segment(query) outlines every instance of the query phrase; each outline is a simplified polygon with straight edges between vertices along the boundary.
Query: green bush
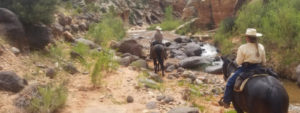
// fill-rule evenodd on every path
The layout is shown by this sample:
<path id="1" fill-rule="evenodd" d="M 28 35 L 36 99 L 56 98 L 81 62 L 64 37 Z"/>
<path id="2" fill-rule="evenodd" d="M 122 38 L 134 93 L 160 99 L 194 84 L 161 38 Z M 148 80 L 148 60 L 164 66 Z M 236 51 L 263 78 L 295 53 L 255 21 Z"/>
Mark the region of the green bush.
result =
<path id="1" fill-rule="evenodd" d="M 33 98 L 30 102 L 30 104 L 26 110 L 30 113 L 52 113 L 56 110 L 62 107 L 65 103 L 68 95 L 67 93 L 67 89 L 62 85 L 56 86 L 56 87 L 52 85 L 46 85 L 48 86 L 38 88 L 38 92 L 39 96 Z"/>
<path id="2" fill-rule="evenodd" d="M 275 63 L 277 71 L 286 70 L 286 67 L 293 66 L 300 63 L 298 56 L 300 55 L 300 45 L 299 47 L 300 39 L 300 12 L 299 7 L 300 3 L 299 0 L 288 0 L 290 1 L 282 0 L 272 0 L 265 4 L 261 1 L 255 1 L 251 2 L 241 9 L 234 23 L 234 28 L 228 27 L 228 25 L 232 25 L 225 21 L 221 25 L 217 32 L 216 36 L 216 41 L 219 45 L 223 53 L 229 54 L 230 53 L 229 49 L 237 46 L 231 43 L 230 38 L 239 34 L 244 34 L 247 28 L 256 28 L 260 32 L 264 34 L 260 41 L 263 45 L 264 44 L 267 51 L 268 58 L 272 58 L 270 62 Z"/>
<path id="3" fill-rule="evenodd" d="M 111 9 L 110 13 L 106 14 L 100 23 L 93 25 L 92 26 L 88 32 L 88 37 L 89 37 L 96 41 L 96 43 L 106 46 L 110 40 L 120 40 L 124 37 L 126 36 L 126 31 L 124 27 L 122 19 L 121 19 L 115 14 L 113 9 Z"/>
<path id="4" fill-rule="evenodd" d="M 148 28 L 146 29 L 151 30 L 155 30 L 156 26 L 159 26 L 163 29 L 161 30 L 168 31 L 173 30 L 175 29 L 182 24 L 184 23 L 180 20 L 176 19 L 174 19 L 173 14 L 173 8 L 174 7 L 170 6 L 165 9 L 165 13 L 163 22 L 162 22 L 159 24 L 154 24 L 152 25 Z"/>
<path id="5" fill-rule="evenodd" d="M 52 23 L 54 18 L 53 13 L 54 15 L 56 8 L 57 3 L 58 5 L 58 0 L 0 0 L 0 7 L 3 7 L 11 10 L 19 16 L 20 20 L 24 23 L 28 24 L 32 24 L 41 23 L 48 24 Z"/>
<path id="6" fill-rule="evenodd" d="M 91 78 L 92 83 L 95 85 L 101 85 L 101 80 L 103 76 L 103 73 L 107 73 L 115 70 L 118 68 L 118 62 L 113 59 L 114 55 L 111 51 L 110 49 L 104 49 L 99 53 L 93 54 L 96 55 L 98 59 L 97 60 L 92 71 Z"/>

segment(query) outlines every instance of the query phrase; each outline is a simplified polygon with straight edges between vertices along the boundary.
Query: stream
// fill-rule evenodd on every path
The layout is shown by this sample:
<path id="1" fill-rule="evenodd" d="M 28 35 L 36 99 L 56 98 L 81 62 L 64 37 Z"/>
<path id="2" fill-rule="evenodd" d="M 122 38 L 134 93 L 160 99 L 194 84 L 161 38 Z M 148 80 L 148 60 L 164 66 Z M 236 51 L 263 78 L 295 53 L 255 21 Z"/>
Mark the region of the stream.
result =
<path id="1" fill-rule="evenodd" d="M 296 84 L 296 83 L 289 80 L 283 79 L 279 80 L 282 82 L 284 86 L 287 91 L 289 96 L 290 108 L 289 108 L 292 113 L 300 113 L 300 89 Z M 213 46 L 209 44 L 203 44 L 205 45 L 201 48 L 205 50 L 204 51 L 201 56 L 203 57 L 207 57 L 210 60 L 212 60 L 212 66 L 206 69 L 213 69 L 220 68 L 221 65 L 222 67 L 223 62 L 221 61 L 213 61 L 213 60 L 218 54 L 216 47 Z M 145 37 L 143 38 L 149 39 L 153 36 L 155 31 L 138 30 L 134 30 L 128 33 L 134 38 Z M 176 38 L 180 36 L 171 32 L 163 32 L 165 39 L 163 42 L 167 42 L 171 41 Z M 149 42 L 146 43 L 147 46 Z"/>

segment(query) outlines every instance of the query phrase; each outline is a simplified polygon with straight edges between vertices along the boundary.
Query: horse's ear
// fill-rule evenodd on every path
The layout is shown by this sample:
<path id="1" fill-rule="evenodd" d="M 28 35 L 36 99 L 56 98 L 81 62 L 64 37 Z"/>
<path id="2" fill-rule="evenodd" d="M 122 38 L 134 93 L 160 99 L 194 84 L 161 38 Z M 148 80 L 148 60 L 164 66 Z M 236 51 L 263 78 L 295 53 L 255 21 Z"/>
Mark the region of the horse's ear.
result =
<path id="1" fill-rule="evenodd" d="M 225 56 L 221 56 L 222 61 L 225 61 L 226 59 L 226 57 Z"/>

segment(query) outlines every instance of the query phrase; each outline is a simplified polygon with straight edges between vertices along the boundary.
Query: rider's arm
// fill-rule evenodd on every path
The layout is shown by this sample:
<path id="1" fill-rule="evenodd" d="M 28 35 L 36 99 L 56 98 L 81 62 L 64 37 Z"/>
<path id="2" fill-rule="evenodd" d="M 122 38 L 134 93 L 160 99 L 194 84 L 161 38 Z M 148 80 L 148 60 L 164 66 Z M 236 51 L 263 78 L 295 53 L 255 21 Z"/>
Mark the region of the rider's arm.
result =
<path id="1" fill-rule="evenodd" d="M 240 66 L 244 61 L 244 56 L 242 52 L 243 50 L 242 49 L 244 48 L 240 47 L 239 47 L 237 52 L 236 63 Z"/>
<path id="2" fill-rule="evenodd" d="M 262 45 L 263 50 L 262 48 L 263 52 L 262 50 L 262 57 L 261 55 L 262 59 L 262 65 L 264 65 L 265 67 L 266 63 L 266 55 L 264 47 Z"/>

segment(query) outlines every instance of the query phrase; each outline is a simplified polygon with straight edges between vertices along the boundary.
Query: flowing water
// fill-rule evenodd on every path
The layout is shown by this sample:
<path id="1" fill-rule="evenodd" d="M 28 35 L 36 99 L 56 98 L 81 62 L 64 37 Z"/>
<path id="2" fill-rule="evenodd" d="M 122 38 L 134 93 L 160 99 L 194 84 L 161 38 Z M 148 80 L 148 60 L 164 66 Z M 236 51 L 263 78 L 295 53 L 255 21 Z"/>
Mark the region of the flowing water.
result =
<path id="1" fill-rule="evenodd" d="M 296 84 L 295 82 L 292 82 L 288 80 L 280 80 L 283 82 L 284 86 L 287 91 L 289 95 L 289 99 L 291 104 L 296 104 L 300 105 L 300 89 Z"/>

